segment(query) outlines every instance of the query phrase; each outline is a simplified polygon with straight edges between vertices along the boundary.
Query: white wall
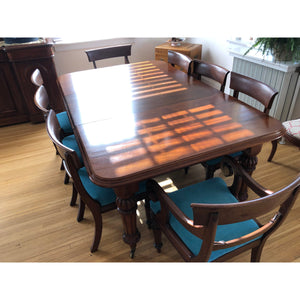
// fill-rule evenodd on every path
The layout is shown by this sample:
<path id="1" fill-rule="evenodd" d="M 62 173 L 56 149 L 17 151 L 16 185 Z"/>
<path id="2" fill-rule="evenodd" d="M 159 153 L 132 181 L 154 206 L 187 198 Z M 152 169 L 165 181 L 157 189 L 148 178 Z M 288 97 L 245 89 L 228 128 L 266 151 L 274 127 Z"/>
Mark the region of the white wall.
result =
<path id="1" fill-rule="evenodd" d="M 102 46 L 106 46 L 115 44 L 132 43 L 132 54 L 130 58 L 131 63 L 146 60 L 151 60 L 155 59 L 155 47 L 163 43 L 170 38 L 166 37 L 164 38 L 124 38 L 103 40 L 69 44 L 55 44 L 55 55 L 54 60 L 58 76 L 62 74 L 94 68 L 91 62 L 90 64 L 84 51 L 84 50 Z M 186 41 L 197 44 L 202 44 L 202 59 L 208 62 L 217 64 L 226 68 L 232 71 L 233 60 L 233 56 L 229 55 L 228 48 L 227 39 L 216 36 L 209 36 L 211 37 L 193 38 L 187 38 Z M 123 63 L 123 58 L 114 58 L 116 59 L 105 60 L 99 63 L 99 65 L 104 66 L 114 65 Z M 299 94 L 293 110 L 292 118 L 300 118 L 300 92 Z M 227 81 L 225 92 L 230 93 L 229 86 L 230 76 L 229 74 Z"/>
<path id="2" fill-rule="evenodd" d="M 132 50 L 132 54 L 130 58 L 131 63 L 146 60 L 153 60 L 155 57 L 155 47 L 163 43 L 170 38 L 166 37 L 164 38 L 126 38 L 106 40 L 69 44 L 55 44 L 55 55 L 54 59 L 58 76 L 62 74 L 77 71 L 93 68 L 92 63 L 88 62 L 86 54 L 84 52 L 85 49 L 90 49 L 96 47 L 122 43 L 133 43 Z M 231 70 L 233 58 L 228 54 L 226 40 L 225 38 L 186 38 L 187 42 L 202 44 L 202 59 L 222 66 L 230 70 Z M 101 66 L 106 66 L 116 64 L 123 63 L 123 58 L 116 58 L 113 60 L 106 60 L 100 62 Z"/>
<path id="3" fill-rule="evenodd" d="M 233 56 L 229 55 L 228 50 L 228 46 L 227 42 L 228 38 L 222 38 L 215 36 L 215 37 L 193 38 L 189 38 L 188 41 L 192 43 L 198 44 L 202 44 L 202 59 L 205 61 L 219 65 L 230 70 L 232 69 L 233 61 Z"/>
<path id="4" fill-rule="evenodd" d="M 133 44 L 131 57 L 129 58 L 130 62 L 136 62 L 146 60 L 153 60 L 155 56 L 154 50 L 157 45 L 161 44 L 167 40 L 167 38 L 121 38 L 117 39 L 112 39 L 78 43 L 67 44 L 59 43 L 55 45 L 55 55 L 54 60 L 58 76 L 62 74 L 78 71 L 89 69 L 92 69 L 93 67 L 92 63 L 88 62 L 87 56 L 84 51 L 85 50 L 103 46 L 116 45 L 118 44 L 131 43 Z M 100 66 L 106 67 L 104 66 L 116 65 L 124 62 L 124 58 L 116 58 L 112 59 L 96 62 Z"/>
<path id="5" fill-rule="evenodd" d="M 92 63 L 88 62 L 87 56 L 84 51 L 85 50 L 103 46 L 119 44 L 120 43 L 129 43 L 133 42 L 129 39 L 112 39 L 110 40 L 103 40 L 86 42 L 70 43 L 59 43 L 54 45 L 55 53 L 54 60 L 58 76 L 67 73 L 79 71 L 93 68 Z M 113 59 L 112 63 L 110 59 L 109 62 L 104 60 L 104 66 L 109 63 L 112 64 L 118 64 Z M 117 60 L 121 60 L 121 58 L 117 58 Z"/>

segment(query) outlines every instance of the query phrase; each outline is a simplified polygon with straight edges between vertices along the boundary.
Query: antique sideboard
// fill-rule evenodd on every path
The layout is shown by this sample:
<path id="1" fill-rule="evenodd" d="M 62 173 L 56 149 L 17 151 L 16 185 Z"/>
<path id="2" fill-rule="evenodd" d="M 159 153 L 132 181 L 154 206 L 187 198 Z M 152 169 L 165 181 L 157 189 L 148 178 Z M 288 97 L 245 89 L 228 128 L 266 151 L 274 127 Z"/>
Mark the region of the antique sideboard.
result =
<path id="1" fill-rule="evenodd" d="M 0 126 L 9 125 L 25 122 L 30 122 L 35 123 L 43 121 L 43 114 L 34 106 L 34 95 L 36 88 L 31 82 L 31 74 L 37 68 L 39 68 L 43 78 L 44 84 L 49 95 L 50 103 L 51 107 L 57 112 L 63 111 L 64 107 L 62 97 L 59 86 L 57 82 L 57 76 L 53 59 L 54 56 L 53 45 L 40 40 L 36 42 L 21 44 L 13 44 L 9 45 L 0 41 Z"/>

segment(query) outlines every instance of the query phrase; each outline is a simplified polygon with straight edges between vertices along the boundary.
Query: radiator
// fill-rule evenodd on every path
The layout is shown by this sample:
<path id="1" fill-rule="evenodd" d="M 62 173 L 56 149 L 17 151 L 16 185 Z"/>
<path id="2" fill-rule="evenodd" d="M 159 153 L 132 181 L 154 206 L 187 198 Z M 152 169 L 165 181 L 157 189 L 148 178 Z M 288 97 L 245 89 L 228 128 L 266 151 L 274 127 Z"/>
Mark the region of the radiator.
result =
<path id="1" fill-rule="evenodd" d="M 276 89 L 279 93 L 275 98 L 271 109 L 269 115 L 283 122 L 287 120 L 292 114 L 299 92 L 299 67 L 294 67 L 298 65 L 284 64 L 278 64 L 261 61 L 257 63 L 255 61 L 242 56 L 235 56 L 233 60 L 233 71 L 252 78 L 256 79 L 265 83 Z M 262 104 L 248 96 L 240 93 L 239 99 L 244 102 L 260 110 L 264 110 Z"/>

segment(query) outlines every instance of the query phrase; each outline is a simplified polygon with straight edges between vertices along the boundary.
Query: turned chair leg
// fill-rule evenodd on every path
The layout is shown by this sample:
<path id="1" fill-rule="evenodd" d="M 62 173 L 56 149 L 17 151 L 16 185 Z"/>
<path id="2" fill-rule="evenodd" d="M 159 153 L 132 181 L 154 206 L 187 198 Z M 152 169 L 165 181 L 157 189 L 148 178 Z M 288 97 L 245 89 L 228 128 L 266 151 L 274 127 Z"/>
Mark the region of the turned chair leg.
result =
<path id="1" fill-rule="evenodd" d="M 56 154 L 57 155 L 59 155 L 59 153 L 55 144 L 54 142 L 53 144 L 55 148 Z"/>
<path id="2" fill-rule="evenodd" d="M 162 245 L 161 238 L 161 230 L 158 224 L 153 220 L 152 221 L 152 226 L 154 237 L 155 242 L 154 246 L 157 250 L 158 254 L 159 253 L 161 252 L 161 248 L 163 244 Z"/>
<path id="3" fill-rule="evenodd" d="M 70 203 L 70 206 L 75 206 L 76 204 L 77 197 L 78 193 L 73 183 L 72 185 L 73 189 L 72 190 L 72 195 Z"/>
<path id="4" fill-rule="evenodd" d="M 151 230 L 152 219 L 151 221 L 150 205 L 150 201 L 147 197 L 146 195 L 145 200 L 145 206 L 146 218 L 146 222 L 149 230 L 150 228 Z"/>
<path id="5" fill-rule="evenodd" d="M 83 220 L 85 209 L 85 203 L 83 202 L 81 198 L 80 197 L 79 206 L 77 218 L 77 221 L 80 222 Z"/>
<path id="6" fill-rule="evenodd" d="M 90 250 L 92 253 L 96 251 L 97 251 L 101 239 L 102 233 L 102 215 L 100 210 L 96 211 L 95 210 L 91 210 L 94 217 L 95 226 L 95 230 L 93 243 Z"/>
<path id="7" fill-rule="evenodd" d="M 272 143 L 272 149 L 270 155 L 268 159 L 268 162 L 271 162 L 275 153 L 277 149 L 278 140 L 273 140 Z"/>

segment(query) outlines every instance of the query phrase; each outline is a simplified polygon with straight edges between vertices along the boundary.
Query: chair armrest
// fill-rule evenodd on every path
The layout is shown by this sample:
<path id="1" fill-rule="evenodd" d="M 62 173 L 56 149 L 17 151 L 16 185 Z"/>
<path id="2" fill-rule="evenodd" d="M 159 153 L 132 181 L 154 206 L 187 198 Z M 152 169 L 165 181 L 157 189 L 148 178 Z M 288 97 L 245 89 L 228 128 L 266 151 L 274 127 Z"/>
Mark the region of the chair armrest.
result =
<path id="1" fill-rule="evenodd" d="M 170 211 L 174 216 L 186 229 L 199 236 L 199 229 L 204 227 L 199 225 L 194 225 L 194 221 L 188 218 L 177 206 L 168 195 L 161 187 L 157 182 L 153 180 L 149 180 L 147 183 L 147 189 L 149 197 L 152 201 L 156 201 L 159 199 L 161 206 L 160 221 L 165 225 L 168 221 L 168 215 Z"/>
<path id="2" fill-rule="evenodd" d="M 252 189 L 258 196 L 263 197 L 274 193 L 272 191 L 265 188 L 253 179 L 244 169 L 241 165 L 236 162 L 232 157 L 228 156 L 224 156 L 224 157 L 221 163 L 221 168 L 223 164 L 228 164 L 232 167 L 234 174 L 234 178 L 233 187 L 235 184 L 235 186 L 240 184 L 240 179 L 241 179 Z"/>

